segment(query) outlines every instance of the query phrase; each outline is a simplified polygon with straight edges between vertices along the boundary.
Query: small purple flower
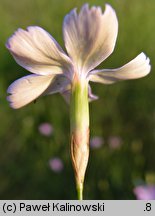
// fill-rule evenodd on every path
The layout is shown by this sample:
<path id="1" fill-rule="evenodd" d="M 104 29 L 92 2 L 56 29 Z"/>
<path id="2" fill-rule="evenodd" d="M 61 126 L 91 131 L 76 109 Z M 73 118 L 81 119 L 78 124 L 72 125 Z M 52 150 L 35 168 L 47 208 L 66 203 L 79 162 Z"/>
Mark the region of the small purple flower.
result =
<path id="1" fill-rule="evenodd" d="M 50 136 L 53 132 L 53 128 L 51 124 L 47 123 L 44 123 L 40 124 L 38 128 L 40 133 L 45 136 Z"/>
<path id="2" fill-rule="evenodd" d="M 63 163 L 61 159 L 57 157 L 53 157 L 55 158 L 51 158 L 49 161 L 49 165 L 52 171 L 57 172 L 58 173 L 62 171 L 64 167 Z"/>
<path id="3" fill-rule="evenodd" d="M 90 147 L 93 148 L 100 148 L 104 143 L 104 139 L 102 137 L 98 136 L 94 136 L 90 141 Z"/>
<path id="4" fill-rule="evenodd" d="M 135 187 L 133 191 L 138 201 L 139 200 L 155 200 L 155 185 L 143 185 Z"/>
<path id="5" fill-rule="evenodd" d="M 122 144 L 122 139 L 120 137 L 116 136 L 110 136 L 108 140 L 109 147 L 112 149 L 119 149 Z"/>

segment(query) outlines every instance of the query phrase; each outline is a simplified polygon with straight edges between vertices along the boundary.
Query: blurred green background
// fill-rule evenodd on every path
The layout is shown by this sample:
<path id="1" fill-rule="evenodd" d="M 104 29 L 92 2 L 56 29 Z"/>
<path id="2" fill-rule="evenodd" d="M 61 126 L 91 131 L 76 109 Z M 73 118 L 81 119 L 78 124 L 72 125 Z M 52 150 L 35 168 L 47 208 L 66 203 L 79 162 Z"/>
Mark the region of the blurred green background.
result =
<path id="1" fill-rule="evenodd" d="M 62 97 L 58 94 L 41 98 L 34 105 L 33 103 L 19 110 L 14 110 L 10 108 L 6 99 L 6 91 L 8 86 L 16 79 L 29 73 L 18 65 L 17 65 L 5 47 L 5 43 L 17 28 L 25 28 L 31 25 L 39 25 L 51 33 L 61 45 L 64 49 L 62 34 L 62 22 L 65 15 L 74 7 L 80 8 L 86 1 L 80 0 L 0 0 L 0 114 L 0 199 L 76 199 L 76 195 L 73 171 L 70 159 L 69 146 L 69 107 L 65 102 Z M 121 66 L 129 61 L 143 51 L 150 57 L 152 68 L 150 75 L 142 79 L 122 82 L 112 85 L 108 85 L 92 84 L 93 92 L 99 95 L 100 99 L 90 104 L 91 130 L 91 138 L 98 137 L 102 140 L 102 144 L 95 148 L 92 144 L 87 172 L 86 174 L 84 196 L 85 199 L 136 199 L 133 190 L 136 186 L 142 183 L 148 185 L 150 184 L 155 185 L 155 91 L 154 55 L 155 49 L 154 43 L 155 33 L 155 0 L 109 0 L 108 3 L 111 4 L 116 11 L 119 22 L 119 33 L 114 53 L 98 68 L 113 68 Z M 44 122 L 51 124 L 54 131 L 47 136 L 41 133 L 38 128 Z M 56 157 L 60 159 L 63 164 L 60 170 L 54 170 L 50 165 L 49 161 Z M 88 1 L 92 5 L 100 5 L 104 10 L 104 5 L 108 1 L 100 0 Z"/>

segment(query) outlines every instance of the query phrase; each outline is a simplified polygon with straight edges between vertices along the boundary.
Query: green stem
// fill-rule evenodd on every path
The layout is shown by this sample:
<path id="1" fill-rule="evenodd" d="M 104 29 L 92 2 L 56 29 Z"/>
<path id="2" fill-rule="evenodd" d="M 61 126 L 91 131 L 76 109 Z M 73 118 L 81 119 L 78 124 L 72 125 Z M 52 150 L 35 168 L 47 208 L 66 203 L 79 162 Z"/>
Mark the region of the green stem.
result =
<path id="1" fill-rule="evenodd" d="M 70 114 L 71 131 L 73 131 L 77 130 L 83 132 L 83 130 L 84 130 L 89 127 L 89 114 L 88 97 L 88 84 L 87 80 L 81 80 L 75 79 L 75 80 L 72 85 L 72 91 L 70 109 L 71 109 Z"/>
<path id="2" fill-rule="evenodd" d="M 87 166 L 89 154 L 89 115 L 88 94 L 88 82 L 86 79 L 82 79 L 76 76 L 75 75 L 72 85 L 72 89 L 70 107 L 70 113 L 71 135 L 71 157 L 74 170 L 75 177 L 77 190 L 78 199 L 81 200 L 83 199 L 83 186 L 86 168 Z"/>
<path id="3" fill-rule="evenodd" d="M 83 200 L 83 185 L 82 184 L 78 187 L 77 185 L 77 196 L 78 200 Z"/>

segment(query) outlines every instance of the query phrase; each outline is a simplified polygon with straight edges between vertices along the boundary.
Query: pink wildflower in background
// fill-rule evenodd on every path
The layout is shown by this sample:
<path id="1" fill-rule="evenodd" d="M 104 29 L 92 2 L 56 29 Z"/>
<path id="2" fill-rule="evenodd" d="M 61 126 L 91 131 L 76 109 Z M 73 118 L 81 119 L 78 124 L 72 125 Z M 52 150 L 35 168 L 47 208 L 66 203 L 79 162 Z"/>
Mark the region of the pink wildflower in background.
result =
<path id="1" fill-rule="evenodd" d="M 136 186 L 133 191 L 138 201 L 139 200 L 155 200 L 155 185 L 142 185 L 140 186 Z"/>
<path id="2" fill-rule="evenodd" d="M 46 122 L 47 123 L 43 123 L 39 125 L 38 129 L 41 134 L 45 136 L 49 136 L 52 135 L 53 131 L 53 128 L 51 124 Z"/>
<path id="3" fill-rule="evenodd" d="M 55 158 L 51 158 L 49 161 L 49 165 L 52 171 L 57 172 L 58 173 L 62 171 L 64 167 L 63 163 L 61 159 L 57 157 L 53 157 Z"/>
<path id="4" fill-rule="evenodd" d="M 119 149 L 120 148 L 122 144 L 122 140 L 121 137 L 117 136 L 110 136 L 108 140 L 109 147 L 112 149 Z"/>
<path id="5" fill-rule="evenodd" d="M 95 136 L 91 138 L 90 141 L 90 147 L 96 149 L 96 148 L 100 148 L 104 143 L 104 139 L 102 137 L 98 136 Z"/>

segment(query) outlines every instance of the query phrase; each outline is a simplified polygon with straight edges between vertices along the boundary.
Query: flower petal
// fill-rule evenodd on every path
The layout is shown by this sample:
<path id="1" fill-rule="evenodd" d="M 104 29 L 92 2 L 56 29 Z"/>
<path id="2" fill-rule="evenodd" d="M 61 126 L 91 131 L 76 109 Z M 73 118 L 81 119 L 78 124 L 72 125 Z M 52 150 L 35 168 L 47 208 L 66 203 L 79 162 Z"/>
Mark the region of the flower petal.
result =
<path id="1" fill-rule="evenodd" d="M 124 80 L 135 79 L 140 78 L 145 76 L 149 73 L 151 69 L 150 62 L 149 58 L 143 53 L 142 53 L 128 63 L 121 67 L 116 69 L 110 69 L 96 70 L 92 71 L 89 75 L 89 80 L 95 82 L 97 82 L 105 84 L 111 84 L 118 81 Z"/>
<path id="2" fill-rule="evenodd" d="M 92 86 L 88 85 L 88 92 L 89 102 L 91 102 L 98 99 L 99 97 L 98 96 L 93 94 L 92 91 L 91 87 Z"/>
<path id="3" fill-rule="evenodd" d="M 70 104 L 70 100 L 71 90 L 69 89 L 67 89 L 62 92 L 61 93 L 62 97 L 63 97 L 67 104 Z"/>
<path id="4" fill-rule="evenodd" d="M 76 68 L 79 72 L 86 73 L 93 69 L 109 56 L 113 51 L 115 44 L 117 36 L 118 28 L 118 23 L 117 18 L 115 12 L 110 5 L 106 4 L 105 11 L 103 14 L 100 7 L 93 7 L 89 9 L 88 4 L 85 4 L 82 8 L 78 16 L 76 9 L 72 10 L 64 19 L 63 29 L 65 45 L 68 53 L 71 58 L 76 66 Z"/>
<path id="5" fill-rule="evenodd" d="M 44 91 L 43 95 L 51 94 L 55 93 L 60 92 L 60 93 L 66 91 L 69 87 L 70 89 L 70 80 L 63 75 L 58 75 L 56 76 L 55 77 L 53 81 L 52 79 L 52 85 L 49 85 L 49 86 L 45 92 Z"/>
<path id="6" fill-rule="evenodd" d="M 46 76 L 38 75 L 32 74 L 34 75 L 29 75 L 21 78 L 12 83 L 9 87 L 7 91 L 10 95 L 6 99 L 10 102 L 10 106 L 15 109 L 21 108 L 22 107 L 33 101 L 41 95 L 45 95 L 46 90 L 49 88 L 50 88 L 50 93 L 54 93 L 58 92 L 62 90 L 62 86 L 59 85 L 57 77 L 60 75 L 56 75 Z"/>
<path id="7" fill-rule="evenodd" d="M 63 73 L 65 70 L 67 74 L 67 72 L 70 71 L 71 65 L 71 61 L 69 58 L 63 51 L 59 45 L 51 35 L 43 29 L 39 27 L 35 26 L 31 26 L 26 29 L 28 30 L 19 29 L 14 33 L 12 37 L 10 37 L 6 45 L 6 46 L 9 50 L 13 56 L 17 63 L 29 71 L 33 73 L 44 75 L 59 74 Z"/>

